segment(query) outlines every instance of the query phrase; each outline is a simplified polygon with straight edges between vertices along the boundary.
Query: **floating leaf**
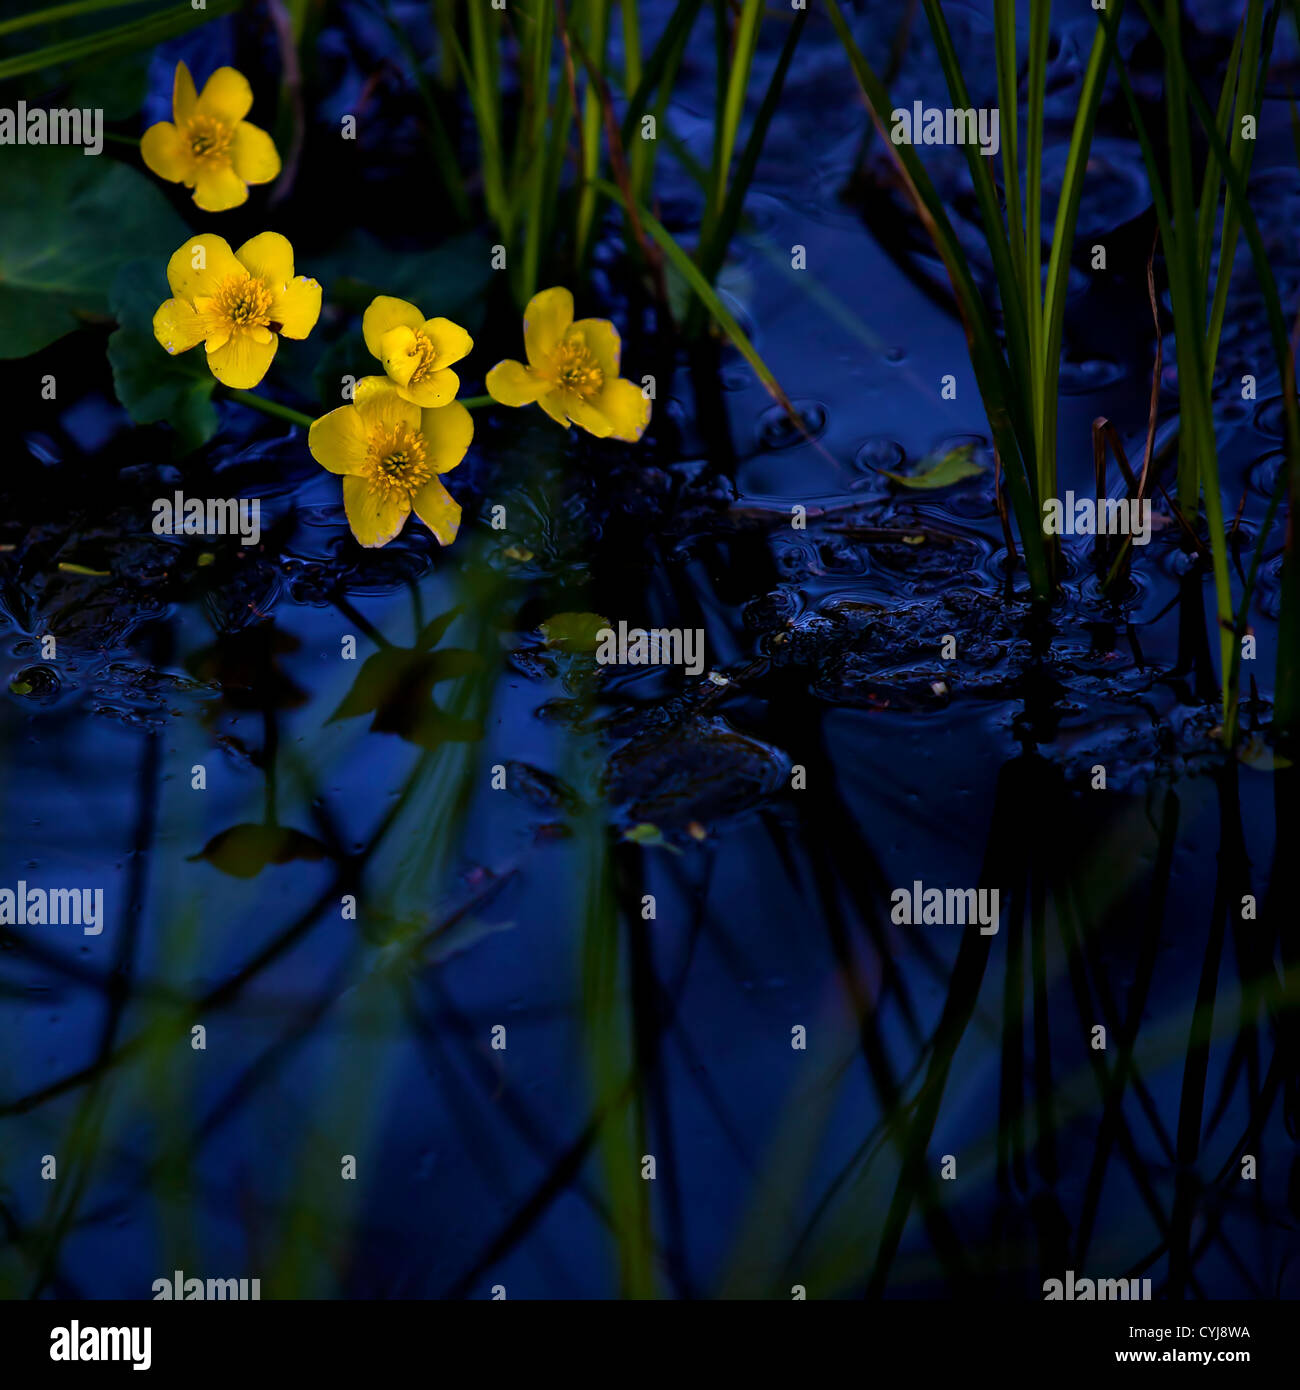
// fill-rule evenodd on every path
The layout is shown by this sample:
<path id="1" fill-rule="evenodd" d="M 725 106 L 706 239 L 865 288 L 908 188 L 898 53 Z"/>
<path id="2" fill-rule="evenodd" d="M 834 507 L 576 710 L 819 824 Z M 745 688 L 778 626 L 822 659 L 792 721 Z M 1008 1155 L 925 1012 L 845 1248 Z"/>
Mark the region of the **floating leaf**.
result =
<path id="1" fill-rule="evenodd" d="M 896 483 L 906 488 L 931 490 L 946 487 L 985 471 L 983 466 L 974 461 L 974 445 L 964 444 L 926 461 L 916 473 L 902 474 L 882 469 L 882 473 Z"/>
<path id="2" fill-rule="evenodd" d="M 329 850 L 322 842 L 303 832 L 287 827 L 254 823 L 242 823 L 216 835 L 198 854 L 189 857 L 189 862 L 205 860 L 222 872 L 234 877 L 247 879 L 257 876 L 269 864 L 281 865 L 293 861 L 318 861 L 329 856 Z"/>
<path id="3" fill-rule="evenodd" d="M 555 615 L 538 625 L 547 647 L 569 652 L 593 652 L 600 643 L 600 631 L 611 628 L 610 620 L 595 613 L 564 612 Z"/>
<path id="4" fill-rule="evenodd" d="M 201 347 L 184 354 L 169 355 L 155 337 L 152 326 L 153 315 L 169 293 L 160 262 L 132 261 L 120 269 L 110 296 L 111 309 L 120 326 L 109 338 L 108 351 L 117 397 L 137 424 L 168 422 L 175 428 L 186 450 L 192 450 L 210 439 L 217 429 L 217 415 L 211 400 L 215 383 Z"/>
<path id="5" fill-rule="evenodd" d="M 167 259 L 186 238 L 186 228 L 165 197 L 141 172 L 108 157 L 87 157 L 79 147 L 21 146 L 4 149 L 4 197 L 0 201 L 0 358 L 17 358 L 36 352 L 76 328 L 85 318 L 109 314 L 109 290 L 120 267 L 130 259 L 149 258 L 159 279 Z M 162 282 L 150 312 L 167 296 Z"/>

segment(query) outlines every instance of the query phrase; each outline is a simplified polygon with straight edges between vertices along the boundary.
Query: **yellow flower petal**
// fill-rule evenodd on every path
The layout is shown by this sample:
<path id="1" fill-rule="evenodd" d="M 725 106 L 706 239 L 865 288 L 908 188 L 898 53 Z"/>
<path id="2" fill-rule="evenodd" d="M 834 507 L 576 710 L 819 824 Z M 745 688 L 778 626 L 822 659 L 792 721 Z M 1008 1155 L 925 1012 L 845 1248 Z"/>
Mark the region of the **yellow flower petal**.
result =
<path id="1" fill-rule="evenodd" d="M 317 280 L 299 275 L 280 293 L 274 296 L 271 316 L 273 320 L 280 323 L 282 335 L 295 339 L 304 339 L 309 335 L 319 319 L 322 301 L 322 289 Z"/>
<path id="2" fill-rule="evenodd" d="M 549 416 L 565 429 L 569 428 L 571 422 L 565 408 L 564 395 L 558 391 L 552 390 L 538 397 L 537 402 Z"/>
<path id="3" fill-rule="evenodd" d="M 173 94 L 173 120 L 179 124 L 188 121 L 193 114 L 198 100 L 196 88 L 188 68 L 184 62 L 178 62 L 174 73 Z"/>
<path id="4" fill-rule="evenodd" d="M 449 405 L 421 411 L 420 427 L 428 449 L 427 458 L 434 471 L 440 474 L 450 471 L 462 461 L 472 441 L 474 430 L 473 419 L 469 410 L 459 402 L 454 401 Z"/>
<path id="5" fill-rule="evenodd" d="M 253 103 L 253 93 L 248 80 L 233 67 L 224 66 L 212 72 L 198 98 L 196 110 L 198 114 L 211 116 L 233 126 L 246 117 Z"/>
<path id="6" fill-rule="evenodd" d="M 260 383 L 270 366 L 278 345 L 276 335 L 270 335 L 268 342 L 260 343 L 247 333 L 235 332 L 221 346 L 214 348 L 210 341 L 207 348 L 207 361 L 215 377 L 225 385 L 238 389 L 249 389 Z"/>
<path id="7" fill-rule="evenodd" d="M 244 203 L 248 197 L 248 187 L 229 163 L 196 165 L 194 202 L 200 209 L 210 212 L 228 210 Z"/>
<path id="8" fill-rule="evenodd" d="M 629 380 L 616 378 L 606 381 L 602 391 L 589 402 L 610 425 L 612 438 L 634 443 L 640 439 L 650 420 L 651 404 L 639 386 Z"/>
<path id="9" fill-rule="evenodd" d="M 420 408 L 403 399 L 395 385 L 385 377 L 371 376 L 360 379 L 354 387 L 353 402 L 362 415 L 363 423 L 368 431 L 381 428 L 392 429 L 403 425 L 412 429 L 420 428 Z"/>
<path id="10" fill-rule="evenodd" d="M 499 363 L 488 372 L 485 384 L 489 395 L 500 404 L 513 407 L 517 407 L 533 403 L 551 389 L 551 383 L 533 372 L 530 368 L 515 360 L 506 360 Z"/>
<path id="11" fill-rule="evenodd" d="M 440 317 L 426 321 L 423 326 L 424 331 L 436 351 L 436 365 L 438 369 L 446 368 L 467 356 L 473 347 L 473 340 L 464 328 L 445 318 Z"/>
<path id="12" fill-rule="evenodd" d="M 455 400 L 460 384 L 459 376 L 450 369 L 432 372 L 415 385 L 407 384 L 398 388 L 402 397 L 423 409 L 439 408 L 444 407 Z"/>
<path id="13" fill-rule="evenodd" d="M 359 472 L 366 458 L 368 436 L 359 411 L 352 405 L 346 405 L 330 412 L 313 422 L 308 431 L 308 448 L 315 460 L 329 471 L 338 474 Z"/>
<path id="14" fill-rule="evenodd" d="M 381 493 L 362 477 L 350 475 L 343 478 L 343 498 L 348 521 L 355 537 L 361 545 L 371 548 L 383 546 L 400 533 L 410 512 L 410 499 L 405 493 Z"/>
<path id="15" fill-rule="evenodd" d="M 380 375 L 370 375 L 362 378 L 354 384 L 352 402 L 359 407 L 373 405 L 376 398 L 395 393 L 397 388 L 387 377 Z"/>
<path id="16" fill-rule="evenodd" d="M 384 333 L 380 340 L 380 359 L 388 377 L 400 387 L 406 386 L 419 361 L 414 330 L 407 325 L 398 325 Z"/>
<path id="17" fill-rule="evenodd" d="M 148 169 L 160 178 L 173 183 L 183 182 L 192 173 L 194 162 L 189 145 L 175 125 L 169 122 L 159 122 L 148 129 L 141 138 L 140 147 L 142 159 Z"/>
<path id="18" fill-rule="evenodd" d="M 153 324 L 155 336 L 164 349 L 172 354 L 189 350 L 207 337 L 205 317 L 195 311 L 191 304 L 184 300 L 173 298 L 164 302 L 155 313 Z"/>
<path id="19" fill-rule="evenodd" d="M 575 321 L 569 333 L 579 332 L 607 380 L 618 378 L 620 368 L 621 346 L 620 336 L 612 323 L 607 320 L 593 318 Z"/>
<path id="20" fill-rule="evenodd" d="M 281 160 L 271 137 L 266 131 L 244 120 L 236 127 L 231 147 L 231 159 L 235 171 L 247 184 L 262 184 L 275 179 L 281 171 Z"/>
<path id="21" fill-rule="evenodd" d="M 406 301 L 391 296 L 378 296 L 370 303 L 363 316 L 363 334 L 367 348 L 374 357 L 382 360 L 382 338 L 394 328 L 404 326 L 413 330 L 423 326 L 424 318 L 418 308 Z"/>
<path id="22" fill-rule="evenodd" d="M 461 518 L 461 508 L 436 478 L 428 481 L 411 499 L 413 509 L 418 517 L 426 524 L 443 546 L 449 546 L 454 540 L 458 532 Z"/>
<path id="23" fill-rule="evenodd" d="M 207 233 L 194 236 L 177 250 L 169 260 L 166 275 L 174 296 L 193 302 L 197 297 L 211 297 L 225 280 L 233 276 L 243 278 L 247 276 L 247 270 L 236 258 L 227 241 L 218 235 Z"/>
<path id="24" fill-rule="evenodd" d="M 595 406 L 592 402 L 586 401 L 572 393 L 556 393 L 560 398 L 568 418 L 592 435 L 602 438 L 610 436 L 613 432 L 613 425 Z"/>
<path id="25" fill-rule="evenodd" d="M 250 274 L 264 281 L 274 294 L 283 292 L 294 277 L 294 262 L 292 246 L 286 237 L 277 232 L 264 232 L 243 243 L 233 254 Z"/>
<path id="26" fill-rule="evenodd" d="M 530 365 L 536 368 L 545 366 L 552 353 L 573 321 L 573 299 L 570 291 L 562 287 L 553 287 L 540 292 L 531 299 L 525 310 L 524 327 L 526 354 Z"/>

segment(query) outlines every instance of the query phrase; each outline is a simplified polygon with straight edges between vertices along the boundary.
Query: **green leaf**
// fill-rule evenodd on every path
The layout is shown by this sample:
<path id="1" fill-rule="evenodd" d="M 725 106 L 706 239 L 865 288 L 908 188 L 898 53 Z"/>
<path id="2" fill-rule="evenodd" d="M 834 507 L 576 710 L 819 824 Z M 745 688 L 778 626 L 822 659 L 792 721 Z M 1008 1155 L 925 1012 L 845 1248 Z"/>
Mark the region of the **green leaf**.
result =
<path id="1" fill-rule="evenodd" d="M 40 25 L 50 40 L 36 50 L 14 45 L 6 38 L 0 49 L 0 81 L 64 66 L 99 64 L 152 46 L 237 8 L 241 0 L 208 0 L 202 9 L 165 2 L 144 16 L 116 24 L 86 23 L 87 16 L 115 8 L 127 9 L 129 4 L 115 5 L 91 2 L 56 5 L 3 22 L 0 31 L 5 34 Z"/>
<path id="2" fill-rule="evenodd" d="M 928 490 L 943 488 L 985 472 L 984 468 L 974 460 L 974 445 L 964 444 L 926 462 L 930 465 L 912 474 L 901 474 L 882 469 L 882 473 L 896 483 L 909 489 Z"/>
<path id="3" fill-rule="evenodd" d="M 106 316 L 109 311 L 109 289 L 120 266 L 141 255 L 156 259 L 160 283 L 166 260 L 185 239 L 187 230 L 162 193 L 141 173 L 115 160 L 87 156 L 77 147 L 12 147 L 4 150 L 4 197 L 0 201 L 0 358 L 17 358 L 36 352 L 76 328 L 88 316 Z M 154 307 L 166 297 L 164 282 Z"/>
<path id="4" fill-rule="evenodd" d="M 108 341 L 108 354 L 118 399 L 138 424 L 168 422 L 175 428 L 186 451 L 199 447 L 217 431 L 217 416 L 211 400 L 215 383 L 201 346 L 183 354 L 169 355 L 154 336 L 152 317 L 169 292 L 161 263 L 135 260 L 120 269 L 110 295 L 110 305 L 119 325 Z"/>
<path id="5" fill-rule="evenodd" d="M 594 652 L 600 641 L 600 632 L 611 627 L 609 620 L 598 614 L 565 612 L 554 615 L 540 624 L 538 630 L 542 633 L 546 646 L 570 652 Z"/>
<path id="6" fill-rule="evenodd" d="M 481 325 L 486 291 L 492 276 L 490 239 L 481 234 L 463 234 L 448 239 L 430 251 L 395 253 L 367 231 L 357 229 L 349 233 L 330 254 L 313 260 L 314 274 L 330 287 L 331 301 L 353 312 L 362 313 L 376 295 L 387 295 L 412 301 L 427 317 L 448 317 L 473 333 Z M 367 356 L 351 368 L 357 377 L 370 372 L 373 360 Z M 383 371 L 376 362 L 372 371 Z"/>

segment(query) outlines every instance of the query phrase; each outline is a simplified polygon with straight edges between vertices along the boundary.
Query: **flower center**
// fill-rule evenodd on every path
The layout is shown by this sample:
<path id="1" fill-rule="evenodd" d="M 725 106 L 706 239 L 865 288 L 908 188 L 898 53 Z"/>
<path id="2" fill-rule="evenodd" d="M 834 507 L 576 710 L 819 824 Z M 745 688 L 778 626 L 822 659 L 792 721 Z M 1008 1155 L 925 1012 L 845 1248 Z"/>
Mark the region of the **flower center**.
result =
<path id="1" fill-rule="evenodd" d="M 393 426 L 382 425 L 370 433 L 364 474 L 373 487 L 386 495 L 414 493 L 431 479 L 432 470 L 427 460 L 427 447 L 423 436 L 409 425 L 401 424 Z"/>
<path id="2" fill-rule="evenodd" d="M 555 350 L 551 366 L 554 378 L 559 388 L 573 393 L 585 400 L 597 394 L 604 385 L 604 375 L 590 350 L 580 336 L 562 341 Z"/>
<path id="3" fill-rule="evenodd" d="M 193 156 L 197 160 L 210 163 L 219 160 L 226 155 L 233 138 L 233 129 L 220 120 L 209 116 L 195 115 L 186 125 L 185 136 Z"/>
<path id="4" fill-rule="evenodd" d="M 214 311 L 233 328 L 252 328 L 265 327 L 269 324 L 272 299 L 270 291 L 260 279 L 251 276 L 240 279 L 232 277 L 223 282 L 213 297 Z"/>
<path id="5" fill-rule="evenodd" d="M 416 361 L 408 382 L 410 386 L 417 385 L 436 369 L 437 349 L 423 330 L 416 330 L 414 334 L 414 342 L 409 355 L 414 357 Z"/>

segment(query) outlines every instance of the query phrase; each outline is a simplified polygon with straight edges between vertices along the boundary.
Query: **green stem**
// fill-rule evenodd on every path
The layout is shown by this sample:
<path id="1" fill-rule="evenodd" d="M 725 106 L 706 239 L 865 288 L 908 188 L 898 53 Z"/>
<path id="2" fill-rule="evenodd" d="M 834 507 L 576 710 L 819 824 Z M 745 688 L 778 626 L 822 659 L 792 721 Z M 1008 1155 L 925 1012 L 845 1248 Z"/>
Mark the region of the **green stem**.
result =
<path id="1" fill-rule="evenodd" d="M 134 148 L 138 148 L 140 144 L 140 138 L 105 131 L 102 137 L 107 141 L 130 146 Z"/>
<path id="2" fill-rule="evenodd" d="M 472 410 L 486 407 L 495 403 L 494 398 L 489 395 L 482 395 L 460 399 L 460 403 L 467 409 Z"/>
<path id="3" fill-rule="evenodd" d="M 273 416 L 307 428 L 314 423 L 313 417 L 256 394 L 251 391 L 226 387 L 225 390 L 229 397 L 245 405 Z"/>

